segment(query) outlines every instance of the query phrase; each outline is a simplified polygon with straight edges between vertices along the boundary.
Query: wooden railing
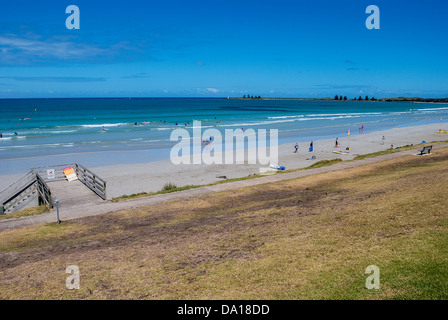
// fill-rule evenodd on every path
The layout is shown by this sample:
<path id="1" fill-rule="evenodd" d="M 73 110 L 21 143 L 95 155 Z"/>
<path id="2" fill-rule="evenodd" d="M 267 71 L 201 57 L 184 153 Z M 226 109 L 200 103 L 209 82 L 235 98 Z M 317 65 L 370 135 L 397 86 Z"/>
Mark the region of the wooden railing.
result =
<path id="1" fill-rule="evenodd" d="M 35 167 L 30 169 L 34 172 L 34 173 L 39 174 L 43 181 L 47 182 L 57 181 L 61 181 L 66 180 L 66 177 L 63 171 L 64 168 L 71 167 L 75 167 L 76 163 L 71 163 L 73 164 L 64 164 L 51 166 Z M 47 171 L 50 169 L 54 172 L 54 176 L 50 179 Z"/>
<path id="2" fill-rule="evenodd" d="M 101 178 L 90 170 L 86 168 L 80 164 L 76 163 L 68 164 L 40 167 L 32 168 L 33 171 L 41 177 L 43 181 L 48 182 L 66 180 L 65 173 L 64 175 L 63 169 L 69 167 L 73 167 L 78 178 L 81 182 L 94 192 L 101 198 L 105 201 L 107 199 L 106 190 L 106 181 Z M 54 176 L 52 179 L 48 179 L 47 170 L 51 168 L 54 172 Z"/>
<path id="3" fill-rule="evenodd" d="M 36 175 L 32 170 L 23 177 L 0 192 L 0 214 L 5 214 L 14 212 L 14 209 L 33 195 L 38 187 L 38 181 Z"/>
<path id="4" fill-rule="evenodd" d="M 94 173 L 88 169 L 79 164 L 75 164 L 74 168 L 79 180 L 95 193 L 101 198 L 104 200 L 108 199 L 107 198 L 106 191 L 106 181 L 102 179 Z"/>
<path id="5" fill-rule="evenodd" d="M 50 189 L 46 183 L 38 173 L 37 172 L 36 177 L 37 190 L 39 194 L 39 204 L 44 204 L 49 208 L 53 208 L 53 202 Z"/>

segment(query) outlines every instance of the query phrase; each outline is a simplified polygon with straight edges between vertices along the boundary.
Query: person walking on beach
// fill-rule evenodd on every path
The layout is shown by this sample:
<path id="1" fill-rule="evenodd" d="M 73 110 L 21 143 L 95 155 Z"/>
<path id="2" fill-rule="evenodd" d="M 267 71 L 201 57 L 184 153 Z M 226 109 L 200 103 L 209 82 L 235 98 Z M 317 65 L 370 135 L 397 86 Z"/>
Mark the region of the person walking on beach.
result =
<path id="1" fill-rule="evenodd" d="M 313 141 L 311 141 L 309 149 L 309 152 L 312 152 L 313 150 Z"/>
<path id="2" fill-rule="evenodd" d="M 383 136 L 382 139 L 382 143 L 380 144 L 384 145 L 385 140 L 385 136 Z"/>
<path id="3" fill-rule="evenodd" d="M 364 125 L 362 125 L 361 130 L 361 134 L 363 134 L 364 129 Z"/>
<path id="4" fill-rule="evenodd" d="M 295 149 L 294 153 L 297 153 L 299 148 L 299 146 L 297 142 L 294 147 Z"/>
<path id="5" fill-rule="evenodd" d="M 339 144 L 338 139 L 337 137 L 335 143 L 335 148 L 338 148 Z"/>

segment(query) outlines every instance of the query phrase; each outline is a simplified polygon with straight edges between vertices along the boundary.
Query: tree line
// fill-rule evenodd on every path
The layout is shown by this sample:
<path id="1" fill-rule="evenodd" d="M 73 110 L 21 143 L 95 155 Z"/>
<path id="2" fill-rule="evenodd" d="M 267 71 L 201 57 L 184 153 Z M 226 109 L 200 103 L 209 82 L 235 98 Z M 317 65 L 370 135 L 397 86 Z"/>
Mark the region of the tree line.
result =
<path id="1" fill-rule="evenodd" d="M 246 95 L 248 96 L 244 95 L 243 98 L 244 99 L 261 99 L 261 96 L 254 96 Z"/>
<path id="2" fill-rule="evenodd" d="M 373 98 L 375 97 L 370 98 L 367 96 L 365 96 L 364 100 L 360 95 L 357 99 L 356 97 L 352 99 L 348 99 L 347 96 L 342 96 L 336 95 L 334 98 L 334 100 L 342 100 L 347 101 L 345 100 L 354 101 L 376 101 L 377 99 Z"/>

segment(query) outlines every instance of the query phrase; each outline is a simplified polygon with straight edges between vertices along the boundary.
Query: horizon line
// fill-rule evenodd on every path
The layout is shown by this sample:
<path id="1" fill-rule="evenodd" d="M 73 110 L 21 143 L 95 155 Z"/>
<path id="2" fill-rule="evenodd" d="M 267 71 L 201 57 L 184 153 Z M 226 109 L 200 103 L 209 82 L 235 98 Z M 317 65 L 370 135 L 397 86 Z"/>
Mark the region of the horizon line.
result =
<path id="1" fill-rule="evenodd" d="M 253 98 L 233 97 L 229 96 L 217 97 L 203 97 L 205 96 L 197 97 L 159 97 L 155 96 L 153 97 L 149 96 L 145 97 L 121 96 L 113 97 L 103 97 L 97 96 L 99 97 L 30 97 L 16 98 L 0 97 L 0 100 L 31 100 L 72 99 L 225 99 L 258 100 L 270 100 L 274 99 L 293 100 L 318 100 L 341 101 L 330 97 L 310 98 L 312 97 L 262 97 L 259 99 L 255 97 Z M 378 98 L 372 96 L 368 98 L 375 98 L 376 100 L 389 99 L 408 99 L 441 100 L 448 99 L 448 97 L 442 97 L 434 98 L 430 97 L 410 96 L 384 97 Z M 355 99 L 347 98 L 347 100 L 353 100 Z M 344 95 L 343 97 L 348 97 Z M 367 101 L 363 99 L 362 101 Z M 359 96 L 363 97 L 363 95 Z M 364 96 L 365 97 L 369 95 Z"/>

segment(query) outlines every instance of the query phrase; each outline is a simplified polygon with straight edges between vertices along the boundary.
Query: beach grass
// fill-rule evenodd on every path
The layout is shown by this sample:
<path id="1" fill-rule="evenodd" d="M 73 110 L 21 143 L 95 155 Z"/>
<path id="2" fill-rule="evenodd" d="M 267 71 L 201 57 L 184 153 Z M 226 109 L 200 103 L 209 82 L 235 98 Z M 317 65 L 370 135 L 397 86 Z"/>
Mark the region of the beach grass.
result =
<path id="1" fill-rule="evenodd" d="M 161 194 L 165 194 L 169 193 L 182 191 L 201 187 L 203 186 L 199 185 L 190 185 L 179 187 L 172 185 L 171 186 L 165 185 L 160 191 L 151 193 L 143 192 L 129 195 L 125 195 L 118 197 L 113 198 L 111 201 L 114 202 L 124 201 L 129 200 L 136 199 L 144 197 L 152 196 Z"/>
<path id="2" fill-rule="evenodd" d="M 171 191 L 177 189 L 178 187 L 174 184 L 170 182 L 168 183 L 167 183 L 163 186 L 162 191 Z"/>
<path id="3" fill-rule="evenodd" d="M 447 299 L 448 231 L 448 190 L 445 186 L 448 178 L 448 149 L 440 149 L 425 157 L 402 157 L 358 167 L 269 184 L 249 187 L 197 197 L 166 202 L 119 212 L 75 220 L 59 225 L 53 224 L 0 232 L 2 243 L 0 247 L 0 299 L 285 299 Z M 78 265 L 81 273 L 81 289 L 69 291 L 65 288 L 66 266 Z M 366 290 L 366 268 L 371 265 L 380 267 L 380 289 Z"/>
<path id="4" fill-rule="evenodd" d="M 13 219 L 29 216 L 39 215 L 50 211 L 47 206 L 42 205 L 40 206 L 25 209 L 15 212 L 11 214 L 0 215 L 0 220 Z"/>
<path id="5" fill-rule="evenodd" d="M 426 145 L 440 144 L 444 143 L 448 143 L 448 141 L 434 141 L 434 142 L 415 144 L 417 145 L 409 145 L 403 146 L 397 149 L 389 149 L 381 151 L 365 154 L 357 156 L 353 159 L 347 161 L 360 160 L 370 158 L 387 154 L 393 153 L 421 148 Z"/>
<path id="6" fill-rule="evenodd" d="M 310 166 L 309 166 L 305 169 L 310 169 L 323 167 L 332 165 L 334 164 L 343 162 L 343 160 L 341 159 L 333 159 L 331 160 L 322 160 L 315 163 Z"/>

